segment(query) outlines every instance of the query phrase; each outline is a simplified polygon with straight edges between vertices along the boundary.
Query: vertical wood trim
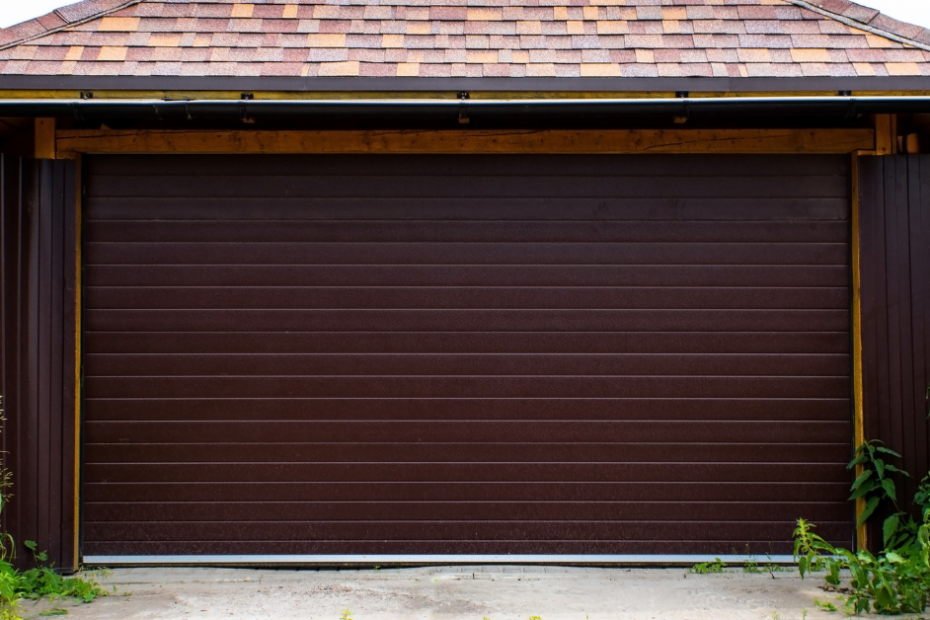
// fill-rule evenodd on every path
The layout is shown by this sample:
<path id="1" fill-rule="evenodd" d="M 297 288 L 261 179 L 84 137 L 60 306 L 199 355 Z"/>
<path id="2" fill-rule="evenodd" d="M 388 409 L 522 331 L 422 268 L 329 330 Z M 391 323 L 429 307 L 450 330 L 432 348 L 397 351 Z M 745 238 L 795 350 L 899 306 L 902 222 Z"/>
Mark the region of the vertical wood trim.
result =
<path id="1" fill-rule="evenodd" d="M 851 229 L 852 305 L 853 383 L 854 425 L 854 446 L 858 446 L 864 442 L 865 438 L 863 404 L 862 358 L 861 286 L 860 257 L 860 186 L 859 155 L 853 153 L 851 171 Z M 868 549 L 868 533 L 866 523 L 856 528 L 856 550 Z M 865 508 L 865 500 L 860 498 L 855 501 L 855 515 L 857 523 Z M 856 477 L 862 473 L 862 466 L 856 466 Z"/>
<path id="2" fill-rule="evenodd" d="M 74 512 L 73 527 L 73 540 L 74 564 L 76 569 L 80 559 L 80 525 L 81 433 L 81 414 L 82 392 L 81 378 L 82 372 L 82 335 L 81 331 L 82 323 L 82 197 L 83 191 L 82 158 L 78 156 L 75 162 L 75 191 L 74 238 L 75 275 L 74 371 L 74 475 L 73 508 Z"/>
<path id="3" fill-rule="evenodd" d="M 35 159 L 56 159 L 56 118 L 36 118 L 34 126 Z"/>

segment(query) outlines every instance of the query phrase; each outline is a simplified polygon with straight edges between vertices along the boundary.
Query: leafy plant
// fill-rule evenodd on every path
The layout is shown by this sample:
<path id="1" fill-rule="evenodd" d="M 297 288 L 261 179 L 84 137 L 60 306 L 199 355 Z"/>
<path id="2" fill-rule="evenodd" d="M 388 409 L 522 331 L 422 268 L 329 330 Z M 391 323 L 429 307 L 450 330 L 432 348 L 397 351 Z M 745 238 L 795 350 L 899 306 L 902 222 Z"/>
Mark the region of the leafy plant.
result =
<path id="1" fill-rule="evenodd" d="M 862 443 L 856 450 L 854 458 L 846 468 L 851 469 L 861 465 L 863 470 L 853 483 L 849 500 L 855 500 L 861 498 L 865 500 L 865 506 L 857 522 L 857 526 L 863 524 L 875 511 L 883 501 L 888 500 L 895 507 L 895 512 L 884 520 L 883 529 L 883 546 L 894 548 L 905 542 L 909 538 L 903 530 L 902 526 L 907 515 L 898 505 L 897 494 L 894 480 L 888 476 L 889 472 L 909 476 L 906 472 L 885 461 L 883 455 L 900 458 L 900 454 L 882 446 L 880 441 L 874 440 Z"/>
<path id="2" fill-rule="evenodd" d="M 696 574 L 707 574 L 720 573 L 724 572 L 726 564 L 717 558 L 712 562 L 707 562 L 696 564 L 689 571 Z"/>
<path id="3" fill-rule="evenodd" d="M 801 578 L 812 572 L 826 571 L 825 579 L 830 588 L 842 593 L 839 597 L 847 614 L 874 611 L 881 614 L 918 613 L 926 610 L 930 588 L 930 474 L 922 480 L 914 499 L 920 509 L 922 518 L 919 524 L 899 507 L 894 482 L 888 473 L 905 473 L 884 460 L 883 456 L 901 457 L 896 453 L 872 441 L 859 446 L 849 467 L 862 466 L 863 471 L 852 485 L 850 500 L 866 499 L 866 509 L 858 522 L 862 523 L 884 502 L 890 502 L 896 511 L 883 524 L 883 550 L 876 555 L 864 550 L 854 552 L 834 546 L 813 532 L 814 525 L 800 518 L 794 533 L 794 556 Z M 822 609 L 836 611 L 836 605 L 814 601 Z M 844 571 L 849 572 L 849 587 L 840 587 Z"/>

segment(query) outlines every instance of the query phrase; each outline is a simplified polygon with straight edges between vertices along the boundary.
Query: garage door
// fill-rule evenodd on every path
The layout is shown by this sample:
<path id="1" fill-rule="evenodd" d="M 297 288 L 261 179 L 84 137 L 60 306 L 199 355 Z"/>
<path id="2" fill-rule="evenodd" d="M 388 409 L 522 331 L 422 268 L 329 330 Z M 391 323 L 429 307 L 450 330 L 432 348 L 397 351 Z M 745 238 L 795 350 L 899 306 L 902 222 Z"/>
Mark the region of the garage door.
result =
<path id="1" fill-rule="evenodd" d="M 832 541 L 849 544 L 853 530 L 845 463 L 850 453 L 848 163 L 836 157 L 548 156 L 125 157 L 95 157 L 86 161 L 85 232 L 83 550 L 87 556 L 137 555 L 586 554 L 788 553 L 794 519 L 808 517 Z"/>

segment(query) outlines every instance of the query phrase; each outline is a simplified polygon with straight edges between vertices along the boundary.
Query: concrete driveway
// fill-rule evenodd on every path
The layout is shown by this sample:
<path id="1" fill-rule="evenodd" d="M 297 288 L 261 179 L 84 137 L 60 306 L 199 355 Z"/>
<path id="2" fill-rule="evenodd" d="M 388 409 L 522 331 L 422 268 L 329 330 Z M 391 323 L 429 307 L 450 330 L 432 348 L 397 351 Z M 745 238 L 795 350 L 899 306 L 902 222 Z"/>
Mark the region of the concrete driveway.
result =
<path id="1" fill-rule="evenodd" d="M 546 620 L 622 619 L 627 620 L 679 619 L 684 620 L 794 620 L 843 617 L 815 609 L 814 599 L 831 600 L 833 596 L 821 590 L 822 578 L 800 580 L 794 572 L 747 574 L 738 569 L 723 574 L 693 575 L 685 569 L 644 569 L 514 566 L 459 566 L 370 570 L 273 570 L 190 568 L 117 569 L 100 580 L 109 589 L 116 588 L 116 593 L 87 605 L 57 602 L 74 620 L 161 620 L 213 619 L 336 620 L 343 616 L 357 620 L 414 620 L 439 618 L 451 620 L 526 620 L 534 615 Z M 49 607 L 46 602 L 37 607 L 27 602 L 22 610 L 28 618 Z"/>

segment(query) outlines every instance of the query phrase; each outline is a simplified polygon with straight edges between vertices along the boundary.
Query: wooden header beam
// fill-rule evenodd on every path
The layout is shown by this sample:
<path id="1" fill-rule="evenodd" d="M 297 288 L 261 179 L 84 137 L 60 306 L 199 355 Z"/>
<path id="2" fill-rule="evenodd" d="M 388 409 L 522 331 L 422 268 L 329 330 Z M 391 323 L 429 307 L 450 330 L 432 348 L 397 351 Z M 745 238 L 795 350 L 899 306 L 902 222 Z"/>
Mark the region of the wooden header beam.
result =
<path id="1" fill-rule="evenodd" d="M 250 130 L 215 131 L 188 130 L 58 130 L 56 142 L 58 156 L 68 158 L 80 154 L 366 154 L 663 154 L 842 154 L 875 150 L 876 131 L 868 129 L 749 129 L 615 130 L 466 130 L 274 131 Z"/>

